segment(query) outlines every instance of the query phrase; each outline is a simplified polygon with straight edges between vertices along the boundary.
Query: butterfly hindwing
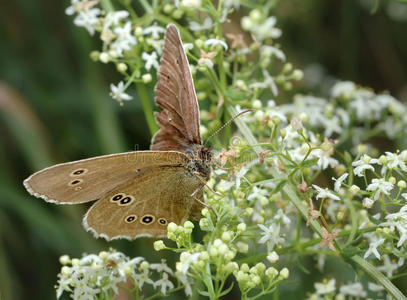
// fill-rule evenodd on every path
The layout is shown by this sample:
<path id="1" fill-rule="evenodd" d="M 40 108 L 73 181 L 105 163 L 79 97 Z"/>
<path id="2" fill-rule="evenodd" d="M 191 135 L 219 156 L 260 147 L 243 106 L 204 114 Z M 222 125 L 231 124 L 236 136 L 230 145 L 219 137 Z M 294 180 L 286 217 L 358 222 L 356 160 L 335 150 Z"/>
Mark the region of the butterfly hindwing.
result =
<path id="1" fill-rule="evenodd" d="M 89 210 L 84 219 L 84 225 L 87 230 L 92 231 L 95 235 L 103 237 L 109 240 L 124 237 L 129 239 L 133 239 L 142 236 L 151 236 L 155 237 L 166 236 L 167 232 L 167 226 L 171 221 L 179 225 L 187 219 L 195 202 L 191 195 L 200 183 L 191 178 L 187 171 L 182 167 L 169 167 L 154 167 L 140 171 L 136 177 L 112 190 L 94 204 Z"/>
<path id="2" fill-rule="evenodd" d="M 172 151 L 163 152 L 159 151 L 139 151 L 137 152 L 132 152 L 101 156 L 67 163 L 60 164 L 47 168 L 35 173 L 25 180 L 24 184 L 26 188 L 32 195 L 45 199 L 47 201 L 62 204 L 72 204 L 92 201 L 100 198 L 117 186 L 129 181 L 136 176 L 141 169 L 157 166 L 170 166 L 183 165 L 188 159 L 183 153 Z"/>
<path id="3" fill-rule="evenodd" d="M 156 113 L 156 120 L 161 128 L 153 138 L 151 148 L 153 150 L 175 150 L 185 152 L 186 148 L 191 144 L 201 144 L 199 110 L 192 77 L 188 62 L 178 30 L 175 25 L 170 24 L 167 28 L 163 52 L 158 73 L 158 81 L 155 88 L 155 99 L 157 106 L 161 109 L 161 113 Z"/>

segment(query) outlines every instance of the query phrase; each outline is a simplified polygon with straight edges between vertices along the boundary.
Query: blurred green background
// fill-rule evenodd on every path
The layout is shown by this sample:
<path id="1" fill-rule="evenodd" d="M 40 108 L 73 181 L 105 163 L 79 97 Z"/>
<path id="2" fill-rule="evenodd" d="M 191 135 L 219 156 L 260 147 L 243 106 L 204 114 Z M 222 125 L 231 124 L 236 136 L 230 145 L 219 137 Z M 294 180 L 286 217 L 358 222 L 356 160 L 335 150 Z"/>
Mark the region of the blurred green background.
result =
<path id="1" fill-rule="evenodd" d="M 58 257 L 64 253 L 76 258 L 85 252 L 90 253 L 114 247 L 131 256 L 145 256 L 151 261 L 159 261 L 163 254 L 153 251 L 151 240 L 142 239 L 135 242 L 117 241 L 110 243 L 95 239 L 81 227 L 81 218 L 89 205 L 69 206 L 56 206 L 30 196 L 23 188 L 22 181 L 33 172 L 53 164 L 93 156 L 131 150 L 138 144 L 140 149 L 148 149 L 150 134 L 135 91 L 129 90 L 135 99 L 121 107 L 109 97 L 109 84 L 122 80 L 112 66 L 95 63 L 89 59 L 89 52 L 101 46 L 97 38 L 90 38 L 86 30 L 73 26 L 72 19 L 64 13 L 69 1 L 36 0 L 1 1 L 0 8 L 0 239 L 0 299 L 55 299 L 54 285 L 60 268 Z M 378 91 L 386 89 L 403 102 L 407 100 L 407 5 L 394 1 L 380 1 L 376 13 L 370 14 L 375 1 L 323 1 L 290 0 L 278 2 L 275 12 L 284 35 L 278 40 L 290 60 L 305 71 L 305 78 L 296 91 L 327 95 L 330 85 L 337 79 L 345 79 L 369 86 Z M 293 300 L 313 289 L 309 275 L 297 273 L 288 287 L 279 293 Z M 303 263 L 310 268 L 314 267 L 315 261 L 305 257 Z M 328 265 L 326 276 L 338 271 L 335 265 Z M 313 276 L 319 281 L 324 275 L 315 272 Z M 147 86 L 152 98 L 153 83 Z M 352 272 L 342 265 L 344 272 L 349 272 L 352 281 Z M 396 283 L 403 290 L 403 280 Z M 236 298 L 239 294 L 235 291 L 230 298 Z M 286 98 L 278 101 L 291 101 Z M 185 298 L 181 292 L 179 298 Z"/>

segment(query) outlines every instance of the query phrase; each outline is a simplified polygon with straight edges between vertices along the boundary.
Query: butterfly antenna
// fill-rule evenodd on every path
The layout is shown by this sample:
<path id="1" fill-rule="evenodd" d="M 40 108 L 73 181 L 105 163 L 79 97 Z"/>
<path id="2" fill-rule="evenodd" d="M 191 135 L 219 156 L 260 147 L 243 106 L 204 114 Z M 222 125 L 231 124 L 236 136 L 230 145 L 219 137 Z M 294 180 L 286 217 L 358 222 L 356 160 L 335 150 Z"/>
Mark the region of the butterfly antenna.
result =
<path id="1" fill-rule="evenodd" d="M 239 117 L 249 112 L 253 111 L 253 109 L 248 109 L 239 113 L 233 117 L 224 124 L 213 133 L 207 138 L 204 144 L 208 141 L 214 136 L 217 134 L 232 122 Z"/>

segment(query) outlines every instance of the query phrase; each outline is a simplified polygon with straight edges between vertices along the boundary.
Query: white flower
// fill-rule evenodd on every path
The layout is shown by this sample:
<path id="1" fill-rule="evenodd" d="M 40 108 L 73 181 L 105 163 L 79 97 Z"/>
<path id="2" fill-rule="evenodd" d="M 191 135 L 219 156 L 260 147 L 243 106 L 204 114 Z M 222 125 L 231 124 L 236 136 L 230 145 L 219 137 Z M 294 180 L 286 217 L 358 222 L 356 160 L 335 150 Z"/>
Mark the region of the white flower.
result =
<path id="1" fill-rule="evenodd" d="M 139 290 L 142 290 L 143 285 L 146 283 L 154 286 L 154 282 L 149 276 L 149 270 L 148 268 L 139 273 L 134 275 L 133 278 L 135 279 L 136 283 L 139 288 Z"/>
<path id="2" fill-rule="evenodd" d="M 366 290 L 365 292 L 361 283 L 354 283 L 352 284 L 340 286 L 340 293 L 351 296 L 356 297 L 366 297 L 367 295 Z"/>
<path id="3" fill-rule="evenodd" d="M 74 20 L 74 24 L 79 27 L 83 27 L 87 29 L 90 35 L 93 35 L 95 31 L 95 26 L 99 21 L 98 17 L 100 14 L 100 9 L 96 8 L 93 8 L 86 11 L 79 11 L 78 15 L 76 16 Z"/>
<path id="4" fill-rule="evenodd" d="M 349 98 L 353 97 L 353 96 L 356 91 L 356 84 L 350 81 L 339 81 L 341 82 L 337 82 L 332 88 L 331 92 L 331 96 L 334 98 L 343 97 L 345 98 Z"/>
<path id="5" fill-rule="evenodd" d="M 131 34 L 131 23 L 130 21 L 126 23 L 124 27 L 116 27 L 114 31 L 117 36 L 117 38 L 113 44 L 111 46 L 112 50 L 116 51 L 119 56 L 122 56 L 123 51 L 127 51 L 131 50 L 132 46 L 136 45 L 137 41 L 136 37 Z"/>
<path id="6" fill-rule="evenodd" d="M 266 196 L 268 194 L 267 190 L 262 189 L 255 186 L 254 186 L 252 191 L 247 198 L 250 201 L 254 199 L 259 199 Z"/>
<path id="7" fill-rule="evenodd" d="M 113 25 L 117 26 L 118 25 L 120 24 L 120 21 L 128 17 L 129 16 L 129 12 L 124 10 L 119 10 L 121 11 L 108 12 L 105 17 L 103 23 L 103 27 L 104 29 L 108 28 Z"/>
<path id="8" fill-rule="evenodd" d="M 133 97 L 129 95 L 124 92 L 124 84 L 121 80 L 116 87 L 114 84 L 112 84 L 110 85 L 111 91 L 111 95 L 113 99 L 115 99 L 120 102 L 120 101 L 125 100 L 131 100 L 132 98 Z"/>
<path id="9" fill-rule="evenodd" d="M 284 53 L 279 49 L 273 46 L 267 45 L 263 45 L 261 48 L 262 54 L 272 54 L 279 60 L 284 62 L 286 59 L 286 57 Z"/>
<path id="10" fill-rule="evenodd" d="M 387 222 L 381 223 L 380 226 L 389 226 L 392 228 L 396 227 L 400 235 L 400 237 L 397 246 L 397 247 L 401 247 L 407 240 L 407 205 L 406 205 L 401 208 L 399 212 L 387 215 L 386 218 Z"/>
<path id="11" fill-rule="evenodd" d="M 381 178 L 380 179 L 374 178 L 371 183 L 367 186 L 366 190 L 369 191 L 375 191 L 374 200 L 377 200 L 379 197 L 381 192 L 387 195 L 390 195 L 390 193 L 394 186 L 392 183 L 385 181 L 385 179 Z"/>
<path id="12" fill-rule="evenodd" d="M 192 295 L 192 290 L 190 282 L 188 281 L 188 277 L 185 275 L 181 273 L 176 273 L 177 277 L 180 281 L 185 287 L 185 289 L 184 291 L 187 297 L 193 296 Z"/>
<path id="13" fill-rule="evenodd" d="M 150 269 L 155 270 L 160 273 L 162 272 L 166 272 L 172 275 L 173 273 L 172 269 L 167 266 L 165 259 L 163 259 L 162 258 L 161 263 L 155 263 L 150 265 Z"/>
<path id="14" fill-rule="evenodd" d="M 151 54 L 149 54 L 145 52 L 142 53 L 142 59 L 146 61 L 145 65 L 145 69 L 148 70 L 150 70 L 152 66 L 157 69 L 159 68 L 159 64 L 157 58 L 157 54 L 154 50 Z"/>
<path id="15" fill-rule="evenodd" d="M 273 78 L 269 73 L 267 70 L 263 70 L 263 75 L 265 79 L 264 84 L 269 87 L 273 94 L 276 96 L 278 95 L 278 89 Z"/>
<path id="16" fill-rule="evenodd" d="M 368 282 L 368 289 L 374 292 L 379 292 L 384 290 L 384 287 L 382 285 L 378 285 L 372 282 Z"/>
<path id="17" fill-rule="evenodd" d="M 266 40 L 264 39 L 270 38 L 274 39 L 278 38 L 282 35 L 282 31 L 278 28 L 275 27 L 277 21 L 275 17 L 271 16 L 264 21 L 260 22 L 260 24 L 254 24 L 248 28 L 251 32 L 253 32 L 257 39 L 261 41 Z"/>
<path id="18" fill-rule="evenodd" d="M 387 165 L 388 168 L 393 169 L 398 167 L 405 172 L 407 172 L 407 168 L 406 164 L 401 157 L 401 155 L 399 155 L 389 152 L 384 152 L 386 153 Z"/>
<path id="19" fill-rule="evenodd" d="M 375 201 L 370 198 L 366 197 L 362 200 L 362 203 L 365 208 L 370 209 L 373 205 Z"/>
<path id="20" fill-rule="evenodd" d="M 318 295 L 322 295 L 331 293 L 335 291 L 336 289 L 335 284 L 336 286 L 336 280 L 334 279 L 332 279 L 328 281 L 323 283 L 314 283 L 314 286 Z"/>
<path id="21" fill-rule="evenodd" d="M 176 267 L 178 271 L 180 271 L 183 275 L 187 275 L 186 274 L 191 265 L 192 264 L 198 260 L 201 254 L 201 252 L 196 252 L 198 253 L 191 254 L 187 252 L 183 252 L 180 256 L 180 262 L 177 263 Z"/>
<path id="22" fill-rule="evenodd" d="M 364 156 L 366 155 L 362 156 L 360 160 L 352 162 L 352 166 L 357 168 L 353 169 L 354 174 L 360 177 L 363 177 L 364 175 L 364 171 L 368 169 L 374 171 L 374 167 L 370 165 L 371 161 L 367 162 L 366 162 L 367 160 L 363 158 L 367 156 Z"/>
<path id="23" fill-rule="evenodd" d="M 284 237 L 283 239 L 280 235 L 280 224 L 272 224 L 268 227 L 265 226 L 261 224 L 258 224 L 259 228 L 263 231 L 261 233 L 262 237 L 257 242 L 263 244 L 269 242 L 269 249 L 273 249 L 275 245 L 277 245 L 284 242 Z"/>
<path id="24" fill-rule="evenodd" d="M 159 280 L 154 283 L 154 287 L 157 288 L 155 287 L 161 286 L 161 292 L 164 296 L 166 293 L 166 291 L 174 288 L 174 284 L 168 279 L 168 274 L 165 272 L 162 273 L 163 277 Z"/>
<path id="25" fill-rule="evenodd" d="M 202 3 L 202 1 L 200 0 L 181 0 L 181 6 L 182 6 L 189 9 L 197 9 L 201 7 Z"/>
<path id="26" fill-rule="evenodd" d="M 188 50 L 192 50 L 194 46 L 192 43 L 183 43 L 183 47 L 185 51 Z"/>
<path id="27" fill-rule="evenodd" d="M 280 222 L 286 226 L 290 224 L 291 222 L 290 218 L 285 214 L 284 213 L 282 209 L 280 208 L 274 216 L 273 219 L 276 223 Z"/>
<path id="28" fill-rule="evenodd" d="M 192 21 L 189 23 L 189 27 L 191 31 L 194 31 L 207 30 L 213 27 L 213 22 L 211 18 L 207 17 L 206 17 L 202 24 L 200 24 L 196 22 Z"/>
<path id="29" fill-rule="evenodd" d="M 398 262 L 392 262 L 389 257 L 390 256 L 386 254 L 384 255 L 383 256 L 383 265 L 377 267 L 378 270 L 383 272 L 386 273 L 387 277 L 389 278 L 393 276 L 393 274 L 400 266 Z"/>
<path id="30" fill-rule="evenodd" d="M 225 50 L 226 52 L 228 49 L 228 47 L 225 41 L 216 38 L 212 38 L 205 41 L 204 44 L 206 46 L 215 47 L 213 46 L 218 46 L 218 45 L 222 46 Z"/>
<path id="31" fill-rule="evenodd" d="M 143 35 L 151 35 L 153 39 L 159 39 L 160 35 L 165 33 L 165 28 L 162 27 L 155 24 L 148 27 L 143 30 Z"/>
<path id="32" fill-rule="evenodd" d="M 381 257 L 379 251 L 378 253 L 377 247 L 378 247 L 383 244 L 385 240 L 384 238 L 380 238 L 375 240 L 370 243 L 369 248 L 366 252 L 364 256 L 364 260 L 365 259 L 369 257 L 369 255 L 374 254 L 376 258 L 380 260 Z"/>
<path id="33" fill-rule="evenodd" d="M 339 179 L 332 178 L 335 182 L 334 186 L 334 190 L 335 192 L 339 192 L 341 186 L 343 182 L 347 178 L 349 174 L 347 173 L 345 173 L 338 178 Z"/>
<path id="34" fill-rule="evenodd" d="M 336 195 L 334 194 L 327 188 L 324 189 L 318 186 L 313 184 L 312 186 L 317 190 L 318 194 L 316 195 L 316 199 L 322 198 L 329 198 L 333 200 L 340 200 L 340 198 Z"/>

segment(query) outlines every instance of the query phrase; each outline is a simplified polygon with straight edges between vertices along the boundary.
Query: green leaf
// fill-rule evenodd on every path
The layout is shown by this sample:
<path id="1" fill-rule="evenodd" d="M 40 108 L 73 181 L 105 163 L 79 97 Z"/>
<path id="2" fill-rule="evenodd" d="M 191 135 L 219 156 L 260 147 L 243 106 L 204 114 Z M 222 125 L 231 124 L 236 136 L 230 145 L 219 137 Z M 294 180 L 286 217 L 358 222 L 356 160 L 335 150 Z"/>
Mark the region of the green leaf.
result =
<path id="1" fill-rule="evenodd" d="M 275 188 L 273 193 L 277 193 L 278 192 L 282 189 L 287 182 L 287 179 L 282 179 L 277 185 Z"/>
<path id="2" fill-rule="evenodd" d="M 306 168 L 311 167 L 318 163 L 319 158 L 312 158 L 314 159 L 310 159 L 302 162 L 301 165 L 304 167 L 308 167 Z"/>
<path id="3" fill-rule="evenodd" d="M 240 100 L 244 100 L 248 98 L 248 96 L 246 92 L 240 91 L 233 89 L 227 89 L 225 92 L 225 96 L 230 99 L 233 100 L 239 101 Z"/>

